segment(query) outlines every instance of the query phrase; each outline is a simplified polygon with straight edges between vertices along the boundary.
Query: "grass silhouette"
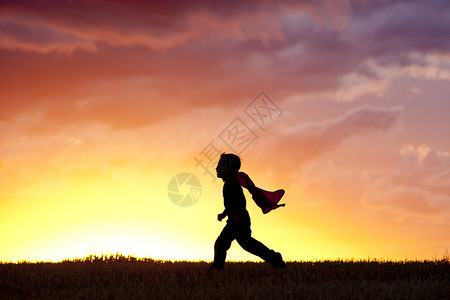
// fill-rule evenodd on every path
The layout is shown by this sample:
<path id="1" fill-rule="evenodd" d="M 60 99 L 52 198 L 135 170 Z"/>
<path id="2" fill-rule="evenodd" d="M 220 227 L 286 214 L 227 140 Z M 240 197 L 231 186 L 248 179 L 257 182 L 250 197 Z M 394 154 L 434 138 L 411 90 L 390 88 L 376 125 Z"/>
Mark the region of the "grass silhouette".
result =
<path id="1" fill-rule="evenodd" d="M 229 262 L 223 271 L 209 270 L 208 262 L 162 261 L 117 254 L 115 255 L 91 255 L 82 259 L 66 260 L 58 263 L 38 262 L 0 263 L 0 298 L 5 299 L 83 298 L 96 299 L 204 299 L 212 298 L 217 299 L 243 298 L 250 299 L 303 299 L 342 298 L 385 299 L 399 298 L 418 299 L 447 299 L 450 294 L 450 265 L 447 257 L 441 260 L 427 261 L 342 261 L 288 262 L 285 270 L 275 269 L 268 264 L 252 262 Z"/>

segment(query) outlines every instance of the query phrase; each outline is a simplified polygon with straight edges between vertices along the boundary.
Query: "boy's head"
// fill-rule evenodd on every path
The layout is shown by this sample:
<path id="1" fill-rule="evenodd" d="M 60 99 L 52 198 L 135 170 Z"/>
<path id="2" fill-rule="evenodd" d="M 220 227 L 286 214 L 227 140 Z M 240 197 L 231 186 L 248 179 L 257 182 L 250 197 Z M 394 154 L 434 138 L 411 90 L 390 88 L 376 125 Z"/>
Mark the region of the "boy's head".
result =
<path id="1" fill-rule="evenodd" d="M 216 169 L 218 179 L 219 178 L 222 178 L 234 176 L 238 173 L 239 170 L 241 165 L 241 161 L 239 157 L 237 155 L 229 153 L 222 153 Z"/>

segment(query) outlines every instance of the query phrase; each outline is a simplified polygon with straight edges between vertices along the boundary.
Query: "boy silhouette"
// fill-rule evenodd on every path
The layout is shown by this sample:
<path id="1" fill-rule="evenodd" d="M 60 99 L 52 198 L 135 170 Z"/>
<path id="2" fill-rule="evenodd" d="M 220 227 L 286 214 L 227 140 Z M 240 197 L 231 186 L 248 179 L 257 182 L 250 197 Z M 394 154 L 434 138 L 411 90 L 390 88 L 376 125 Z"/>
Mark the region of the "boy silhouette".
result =
<path id="1" fill-rule="evenodd" d="M 238 174 L 241 164 L 239 156 L 232 154 L 227 154 L 223 153 L 220 157 L 216 170 L 218 178 L 222 178 L 224 182 L 223 189 L 224 204 L 225 208 L 223 212 L 217 215 L 220 222 L 226 217 L 228 217 L 226 226 L 223 229 L 216 241 L 214 247 L 214 261 L 210 269 L 223 269 L 226 257 L 227 250 L 230 248 L 232 241 L 236 239 L 240 246 L 245 250 L 261 258 L 276 268 L 285 268 L 286 266 L 280 253 L 274 251 L 269 249 L 263 244 L 252 237 L 250 228 L 251 224 L 249 215 L 246 209 L 246 200 L 240 183 L 238 179 Z"/>

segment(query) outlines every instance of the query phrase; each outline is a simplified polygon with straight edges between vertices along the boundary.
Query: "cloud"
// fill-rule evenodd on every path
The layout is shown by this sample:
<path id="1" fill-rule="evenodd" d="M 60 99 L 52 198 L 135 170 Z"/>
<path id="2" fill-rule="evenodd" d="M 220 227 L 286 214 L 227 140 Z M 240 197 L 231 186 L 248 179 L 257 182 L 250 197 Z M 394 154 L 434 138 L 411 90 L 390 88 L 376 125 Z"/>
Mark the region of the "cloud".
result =
<path id="1" fill-rule="evenodd" d="M 0 98 L 8 100 L 0 102 L 0 109 L 7 114 L 15 114 L 25 110 L 40 110 L 60 125 L 93 118 L 117 127 L 137 127 L 147 125 L 149 120 L 158 120 L 174 115 L 165 105 L 170 101 L 175 114 L 194 108 L 221 106 L 225 109 L 243 105 L 261 90 L 269 91 L 275 98 L 283 100 L 294 95 L 326 94 L 338 101 L 354 101 L 368 94 L 379 94 L 385 91 L 392 79 L 391 66 L 399 64 L 403 67 L 416 66 L 410 75 L 428 72 L 430 66 L 437 70 L 435 78 L 448 78 L 440 61 L 448 48 L 445 29 L 448 11 L 443 1 L 431 1 L 425 6 L 418 2 L 342 1 L 337 4 L 330 1 L 316 2 L 304 1 L 300 2 L 242 1 L 212 5 L 206 1 L 194 1 L 187 6 L 184 2 L 166 3 L 119 2 L 111 1 L 62 3 L 55 0 L 38 4 L 32 1 L 18 1 L 3 5 L 0 15 L 2 69 L 0 73 Z M 413 17 L 419 24 L 414 36 L 405 34 Z M 423 54 L 435 51 L 434 60 L 424 59 Z M 404 39 L 404 44 L 396 44 L 396 39 Z M 88 104 L 82 109 L 77 105 L 81 102 Z M 393 18 L 390 7 L 399 15 Z M 71 115 L 60 118 L 68 110 Z"/>
<path id="2" fill-rule="evenodd" d="M 350 168 L 330 163 L 325 166 L 315 160 L 304 168 L 302 180 L 307 196 L 320 199 L 329 205 L 328 201 L 334 202 L 334 195 L 339 195 L 340 207 L 348 208 L 349 206 L 378 211 L 382 213 L 392 213 L 398 217 L 419 218 L 414 226 L 419 226 L 420 218 L 428 218 L 429 224 L 444 224 L 450 217 L 450 154 L 445 151 L 434 149 L 426 145 L 416 147 L 412 145 L 405 145 L 399 153 L 397 168 L 393 169 L 379 168 L 370 172 L 363 171 L 364 163 L 357 164 L 360 168 Z"/>
<path id="3" fill-rule="evenodd" d="M 395 184 L 390 178 L 386 177 L 375 182 L 368 188 L 362 202 L 366 207 L 373 209 L 380 209 L 392 211 L 401 215 L 412 215 L 419 216 L 440 217 L 444 220 L 449 217 L 450 205 L 450 196 L 445 194 L 434 194 L 426 190 L 415 187 L 409 187 Z"/>
<path id="4" fill-rule="evenodd" d="M 400 152 L 403 159 L 401 165 L 403 173 L 412 173 L 419 172 L 428 173 L 428 174 L 440 169 L 450 169 L 450 153 L 445 151 L 434 149 L 427 145 L 416 146 L 408 144 L 410 145 L 403 146 Z"/>
<path id="5" fill-rule="evenodd" d="M 12 50 L 17 49 L 47 53 L 53 51 L 69 54 L 78 49 L 92 51 L 97 51 L 100 44 L 106 44 L 116 46 L 137 45 L 147 47 L 155 51 L 163 51 L 176 46 L 183 45 L 193 40 L 200 40 L 214 36 L 239 40 L 246 39 L 253 39 L 266 40 L 272 38 L 280 38 L 280 31 L 277 25 L 283 5 L 273 5 L 268 2 L 253 3 L 255 2 L 242 3 L 238 1 L 233 4 L 211 6 L 207 1 L 194 1 L 187 5 L 182 1 L 167 3 L 147 3 L 130 1 L 125 4 L 118 1 L 101 1 L 94 3 L 75 2 L 62 4 L 56 1 L 50 1 L 45 5 L 36 5 L 31 1 L 21 1 L 5 7 L 1 17 L 1 29 L 4 39 L 0 46 Z"/>
<path id="6" fill-rule="evenodd" d="M 425 253 L 437 248 L 446 247 L 449 233 L 450 207 L 450 195 L 435 193 L 419 187 L 401 185 L 393 180 L 394 171 L 380 167 L 378 172 L 362 172 L 364 164 L 360 163 L 357 167 L 350 168 L 346 165 L 322 160 L 317 160 L 309 163 L 302 169 L 301 176 L 297 178 L 288 191 L 287 195 L 289 200 L 288 205 L 298 213 L 305 226 L 320 228 L 332 237 L 344 240 L 348 239 L 361 241 L 367 246 L 366 253 L 373 253 L 380 250 L 380 244 L 386 245 L 381 252 L 388 250 L 392 254 L 397 247 L 404 249 L 398 253 L 400 257 L 413 256 L 417 248 L 411 247 L 411 243 L 422 245 L 429 248 Z M 299 193 L 292 197 L 292 192 Z"/>
<path id="7" fill-rule="evenodd" d="M 352 110 L 339 117 L 316 123 L 299 123 L 289 128 L 286 128 L 280 131 L 282 141 L 280 143 L 284 149 L 292 149 L 292 154 L 296 157 L 295 161 L 299 163 L 307 161 L 326 153 L 334 150 L 338 147 L 347 139 L 351 137 L 378 131 L 389 131 L 399 121 L 402 115 L 402 108 L 396 107 L 383 108 L 379 107 L 364 106 Z"/>
<path id="8" fill-rule="evenodd" d="M 369 172 L 363 172 L 364 169 L 350 169 L 331 163 L 325 166 L 317 162 L 310 163 L 304 168 L 302 180 L 306 196 L 319 199 L 328 205 L 333 205 L 334 195 L 339 195 L 340 202 L 338 207 L 345 208 L 354 207 L 361 213 L 367 209 L 366 213 L 370 211 L 376 211 L 387 216 L 393 214 L 398 222 L 409 220 L 411 226 L 420 227 L 421 222 L 426 222 L 431 228 L 431 224 L 440 225 L 447 224 L 450 217 L 450 153 L 440 150 L 434 149 L 426 145 L 416 147 L 412 145 L 405 145 L 399 153 L 399 161 L 396 169 L 379 168 L 375 171 Z M 340 170 L 342 168 L 347 171 Z"/>
<path id="9" fill-rule="evenodd" d="M 50 51 L 71 52 L 77 49 L 93 51 L 102 43 L 113 45 L 141 45 L 157 51 L 162 51 L 194 41 L 201 41 L 216 36 L 220 38 L 235 40 L 261 40 L 267 45 L 269 40 L 283 42 L 291 38 L 293 32 L 285 32 L 287 22 L 292 22 L 298 37 L 303 36 L 305 32 L 299 25 L 304 25 L 295 20 L 306 14 L 315 22 L 326 26 L 315 26 L 316 30 L 335 32 L 351 45 L 370 54 L 378 56 L 380 51 L 400 54 L 403 49 L 413 48 L 420 51 L 432 49 L 445 49 L 445 22 L 449 13 L 444 1 L 435 0 L 424 3 L 419 1 L 399 2 L 372 1 L 362 5 L 357 1 L 340 0 L 336 1 L 327 0 L 320 2 L 300 1 L 285 1 L 274 3 L 270 1 L 236 1 L 212 5 L 207 1 L 191 1 L 188 6 L 183 0 L 167 3 L 145 3 L 137 1 L 110 1 L 61 3 L 57 1 L 37 4 L 32 1 L 17 1 L 3 6 L 1 18 L 2 30 L 5 40 L 2 46 L 10 49 L 19 48 L 32 51 Z M 67 46 L 70 42 L 73 46 L 72 50 Z M 417 26 L 416 30 L 411 30 L 411 26 Z"/>
<path id="10" fill-rule="evenodd" d="M 408 58 L 404 55 L 413 51 L 424 53 L 432 50 L 436 52 L 448 53 L 448 49 L 449 43 L 448 39 L 443 39 L 443 36 L 448 35 L 448 28 L 445 24 L 445 20 L 450 16 L 450 11 L 448 4 L 445 0 L 432 0 L 430 1 L 404 1 L 388 2 L 378 9 L 374 9 L 370 14 L 365 13 L 355 16 L 354 26 L 348 30 L 349 37 L 353 37 L 364 51 L 374 57 L 378 57 L 380 61 L 386 62 L 393 62 L 394 59 L 400 64 L 408 63 Z M 358 42 L 364 40 L 364 44 Z M 370 31 L 366 30 L 370 27 Z"/>
<path id="11" fill-rule="evenodd" d="M 42 53 L 58 52 L 67 53 L 71 53 L 77 49 L 81 49 L 85 51 L 95 51 L 97 48 L 95 44 L 72 33 L 60 29 L 31 15 L 20 15 L 9 13 L 4 13 L 1 17 L 0 28 L 1 36 L 0 47 L 10 50 L 17 50 L 17 49 Z"/>
<path id="12" fill-rule="evenodd" d="M 430 80 L 450 80 L 450 56 L 440 56 L 432 53 L 424 56 L 414 55 L 411 56 L 419 62 L 409 66 L 405 71 L 409 76 L 416 78 L 422 78 Z"/>
<path id="13" fill-rule="evenodd" d="M 401 158 L 398 171 L 393 179 L 396 182 L 408 186 L 415 186 L 437 193 L 443 193 L 450 196 L 450 153 L 448 152 L 432 148 L 427 145 L 416 146 L 410 145 L 404 145 L 400 151 Z"/>
<path id="14" fill-rule="evenodd" d="M 129 29 L 117 27 L 115 23 L 100 25 L 97 27 L 93 24 L 85 24 L 79 28 L 76 24 L 68 24 L 58 19 L 51 19 L 45 20 L 41 17 L 37 17 L 32 15 L 10 14 L 3 15 L 1 30 L 3 32 L 2 37 L 1 47 L 11 50 L 16 50 L 35 51 L 41 53 L 60 53 L 69 55 L 78 50 L 96 52 L 100 44 L 104 43 L 115 46 L 132 45 L 142 45 L 154 50 L 163 50 L 184 43 L 195 36 L 195 32 L 184 31 L 169 33 L 162 36 L 158 33 L 147 32 L 142 32 L 143 28 L 137 31 L 132 31 L 132 28 Z"/>

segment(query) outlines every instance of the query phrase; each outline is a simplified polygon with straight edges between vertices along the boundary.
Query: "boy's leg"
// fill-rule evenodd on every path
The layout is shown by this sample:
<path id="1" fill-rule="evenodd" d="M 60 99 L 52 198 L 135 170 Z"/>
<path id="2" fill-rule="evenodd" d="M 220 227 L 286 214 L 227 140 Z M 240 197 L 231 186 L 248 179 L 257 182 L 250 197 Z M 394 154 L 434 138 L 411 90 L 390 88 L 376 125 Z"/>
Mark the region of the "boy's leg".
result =
<path id="1" fill-rule="evenodd" d="M 272 251 L 263 244 L 255 239 L 251 237 L 251 223 L 249 215 L 247 213 L 241 220 L 240 224 L 236 226 L 236 239 L 240 246 L 245 250 L 257 256 L 258 256 L 264 260 L 269 262 L 272 256 Z"/>
<path id="2" fill-rule="evenodd" d="M 261 258 L 266 262 L 270 262 L 274 253 L 275 252 L 271 250 L 263 244 L 255 239 L 249 235 L 244 235 L 246 236 L 238 236 L 236 239 L 240 246 L 245 250 Z"/>
<path id="3" fill-rule="evenodd" d="M 284 262 L 280 253 L 274 251 L 269 249 L 265 245 L 248 235 L 249 236 L 238 236 L 236 239 L 240 246 L 245 250 L 261 258 L 266 262 L 270 263 L 273 267 L 280 268 L 285 268 L 286 266 L 285 262 Z"/>
<path id="4" fill-rule="evenodd" d="M 269 263 L 273 266 L 279 268 L 285 268 L 285 264 L 282 258 L 281 254 L 269 249 L 263 244 L 252 237 L 251 238 L 250 220 L 248 217 L 241 225 L 236 233 L 236 239 L 240 246 L 245 250 L 261 258 L 265 261 Z"/>
<path id="5" fill-rule="evenodd" d="M 233 231 L 232 231 L 230 226 L 227 224 L 224 228 L 219 236 L 216 240 L 214 247 L 214 261 L 211 267 L 212 268 L 222 269 L 224 266 L 226 255 L 227 250 L 230 248 L 231 244 L 234 239 Z"/>

